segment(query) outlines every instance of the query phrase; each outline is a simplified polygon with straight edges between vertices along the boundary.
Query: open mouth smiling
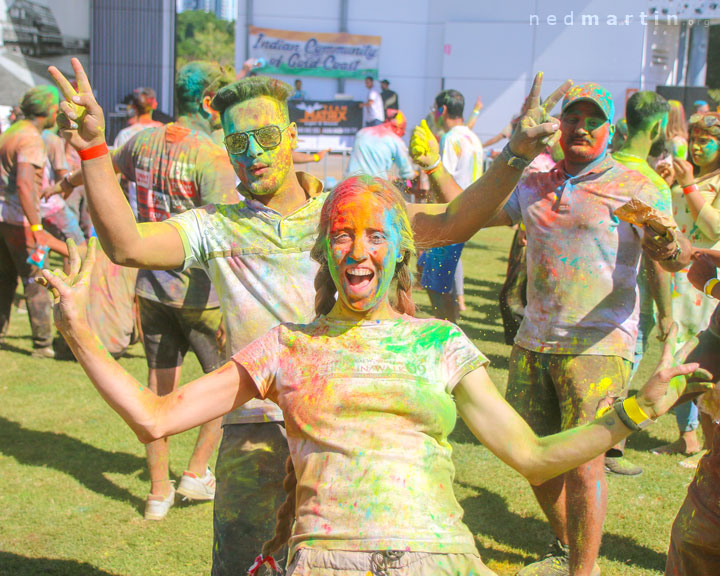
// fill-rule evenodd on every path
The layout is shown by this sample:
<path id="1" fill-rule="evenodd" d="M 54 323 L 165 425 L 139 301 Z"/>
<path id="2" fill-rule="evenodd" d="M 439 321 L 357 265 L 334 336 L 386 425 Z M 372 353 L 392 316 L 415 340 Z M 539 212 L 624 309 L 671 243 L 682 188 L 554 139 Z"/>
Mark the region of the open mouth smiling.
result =
<path id="1" fill-rule="evenodd" d="M 370 284 L 375 275 L 373 271 L 367 268 L 354 267 L 346 270 L 345 275 L 349 285 L 356 289 L 361 289 Z"/>

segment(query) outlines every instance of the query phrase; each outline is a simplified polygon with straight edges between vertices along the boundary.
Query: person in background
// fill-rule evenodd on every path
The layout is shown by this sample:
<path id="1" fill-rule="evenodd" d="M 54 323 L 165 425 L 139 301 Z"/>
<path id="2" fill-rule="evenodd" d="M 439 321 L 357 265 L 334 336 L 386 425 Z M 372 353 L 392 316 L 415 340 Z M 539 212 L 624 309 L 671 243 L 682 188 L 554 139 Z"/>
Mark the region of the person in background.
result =
<path id="1" fill-rule="evenodd" d="M 648 158 L 656 157 L 665 151 L 666 143 L 666 131 L 670 106 L 664 98 L 655 92 L 643 91 L 635 93 L 627 100 L 625 114 L 627 136 L 620 149 L 613 153 L 613 158 L 628 168 L 641 173 L 653 184 L 659 201 L 665 206 L 672 205 L 670 189 L 666 182 L 648 163 Z M 631 379 L 637 370 L 649 343 L 650 335 L 656 323 L 654 304 L 658 311 L 658 316 L 667 324 L 659 327 L 659 335 L 666 335 L 674 317 L 679 322 L 671 300 L 671 275 L 649 257 L 643 256 L 641 260 L 641 269 L 638 275 L 638 287 L 640 298 L 640 312 Z M 635 476 L 642 473 L 642 468 L 629 461 L 624 455 L 624 445 L 619 445 L 607 453 L 605 461 L 606 471 L 620 475 Z M 654 291 L 649 290 L 652 285 Z"/>
<path id="2" fill-rule="evenodd" d="M 442 127 L 444 134 L 440 141 L 440 157 L 437 161 L 437 165 L 426 171 L 428 175 L 442 163 L 445 170 L 453 179 L 461 189 L 465 189 L 483 174 L 483 147 L 478 137 L 465 124 L 463 116 L 465 99 L 462 94 L 455 90 L 446 90 L 436 95 L 434 112 L 437 124 Z M 460 310 L 464 309 L 463 280 L 463 272 L 460 260 L 463 244 L 454 244 L 424 251 L 418 263 L 423 267 L 421 284 L 429 296 L 435 317 L 456 322 Z M 438 190 L 441 200 L 448 201 L 452 199 L 442 196 L 442 190 Z"/>
<path id="3" fill-rule="evenodd" d="M 689 151 L 692 164 L 681 157 L 674 158 L 672 168 L 665 164 L 657 166 L 661 174 L 675 179 L 677 183 L 672 189 L 674 215 L 680 231 L 689 239 L 695 249 L 717 249 L 720 238 L 720 121 L 720 113 L 694 114 L 690 119 L 690 140 Z M 695 290 L 688 279 L 689 266 L 674 274 L 673 314 L 679 326 L 678 342 L 686 342 L 708 326 L 716 303 L 712 298 Z M 696 467 L 698 458 L 692 454 L 699 454 L 702 447 L 697 436 L 697 430 L 701 419 L 708 418 L 694 402 L 689 402 L 675 408 L 679 437 L 674 443 L 655 449 L 657 453 L 681 453 L 691 455 L 680 464 L 686 467 Z"/>
<path id="4" fill-rule="evenodd" d="M 44 227 L 54 236 L 64 241 L 71 237 L 77 245 L 83 245 L 85 241 L 85 235 L 76 216 L 67 204 L 61 195 L 53 195 L 46 199 L 41 197 L 40 209 Z M 41 187 L 43 191 L 64 179 L 69 172 L 65 150 L 65 141 L 61 138 L 51 129 L 46 129 L 41 133 L 46 147 L 47 160 L 43 173 L 43 178 Z"/>
<path id="5" fill-rule="evenodd" d="M 393 165 L 397 167 L 401 179 L 414 179 L 415 173 L 405 142 L 401 139 L 405 134 L 407 122 L 403 113 L 399 110 L 394 117 L 379 125 L 363 128 L 356 134 L 353 146 L 345 173 L 346 177 L 352 175 L 362 174 L 379 177 L 385 179 L 390 179 L 390 175 Z"/>
<path id="6" fill-rule="evenodd" d="M 707 101 L 703 100 L 696 100 L 693 104 L 695 110 L 694 114 L 704 114 L 710 112 L 710 107 Z"/>
<path id="7" fill-rule="evenodd" d="M 33 346 L 32 356 L 38 358 L 53 358 L 51 304 L 47 296 L 33 280 L 42 268 L 48 248 L 67 256 L 65 244 L 44 230 L 40 213 L 39 193 L 47 158 L 41 131 L 54 125 L 58 109 L 59 96 L 56 87 L 41 85 L 32 88 L 25 93 L 20 104 L 23 119 L 17 121 L 0 136 L 0 342 L 3 342 L 8 329 L 12 305 L 19 276 L 23 284 L 31 329 Z"/>
<path id="8" fill-rule="evenodd" d="M 375 126 L 384 122 L 385 116 L 382 99 L 374 84 L 374 80 L 372 76 L 365 77 L 365 85 L 368 91 L 365 102 L 360 102 L 359 107 L 363 108 L 363 127 Z"/>
<path id="9" fill-rule="evenodd" d="M 153 112 L 157 107 L 156 92 L 150 87 L 140 87 L 133 90 L 128 108 L 129 115 L 128 120 L 128 125 L 119 132 L 113 141 L 113 148 L 118 149 L 136 134 L 146 129 L 162 126 L 163 123 L 153 119 Z M 136 184 L 127 180 L 126 176 L 120 175 L 120 183 L 137 218 L 138 213 L 137 208 L 137 195 Z"/>
<path id="10" fill-rule="evenodd" d="M 302 88 L 302 79 L 296 79 L 294 83 L 295 90 L 288 100 L 307 100 L 307 96 L 306 92 Z"/>
<path id="11" fill-rule="evenodd" d="M 136 134 L 141 131 L 148 128 L 161 126 L 163 123 L 153 119 L 153 114 L 157 107 L 156 91 L 149 87 L 139 87 L 133 90 L 128 108 L 128 125 L 119 132 L 115 138 L 113 145 L 115 148 L 119 148 Z"/>
<path id="12" fill-rule="evenodd" d="M 611 153 L 613 153 L 620 150 L 625 142 L 627 138 L 628 134 L 628 130 L 627 123 L 625 118 L 620 118 L 615 124 L 615 131 L 611 140 L 610 149 Z"/>
<path id="13" fill-rule="evenodd" d="M 380 82 L 381 90 L 381 96 L 386 119 L 388 116 L 388 109 L 399 110 L 399 98 L 396 92 L 389 88 L 390 84 L 389 80 L 385 79 Z"/>

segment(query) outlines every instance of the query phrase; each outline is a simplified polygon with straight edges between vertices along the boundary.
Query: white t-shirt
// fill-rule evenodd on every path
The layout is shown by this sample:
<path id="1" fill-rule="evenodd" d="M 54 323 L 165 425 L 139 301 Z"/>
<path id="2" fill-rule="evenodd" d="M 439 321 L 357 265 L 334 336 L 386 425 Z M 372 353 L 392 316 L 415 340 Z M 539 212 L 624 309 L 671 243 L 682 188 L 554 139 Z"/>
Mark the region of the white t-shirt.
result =
<path id="1" fill-rule="evenodd" d="M 309 324 L 281 324 L 232 357 L 252 376 L 261 397 L 274 399 L 284 412 L 288 442 L 297 477 L 297 518 L 289 544 L 291 559 L 296 549 L 304 547 L 341 550 L 402 550 L 454 554 L 477 554 L 472 534 L 462 521 L 463 511 L 453 493 L 454 468 L 448 438 L 457 420 L 453 389 L 464 376 L 488 362 L 458 327 L 446 321 L 405 316 L 386 321 L 356 322 L 320 318 Z"/>
<path id="2" fill-rule="evenodd" d="M 383 103 L 381 96 L 378 90 L 374 86 L 369 89 L 366 99 L 366 102 L 372 100 L 371 105 L 363 108 L 363 123 L 366 124 L 375 120 L 382 122 L 386 119 L 385 118 Z"/>
<path id="3" fill-rule="evenodd" d="M 465 125 L 459 125 L 452 128 L 442 137 L 441 144 L 442 150 L 441 154 L 443 166 L 461 188 L 465 189 L 482 175 L 483 169 L 483 147 L 478 137 Z"/>

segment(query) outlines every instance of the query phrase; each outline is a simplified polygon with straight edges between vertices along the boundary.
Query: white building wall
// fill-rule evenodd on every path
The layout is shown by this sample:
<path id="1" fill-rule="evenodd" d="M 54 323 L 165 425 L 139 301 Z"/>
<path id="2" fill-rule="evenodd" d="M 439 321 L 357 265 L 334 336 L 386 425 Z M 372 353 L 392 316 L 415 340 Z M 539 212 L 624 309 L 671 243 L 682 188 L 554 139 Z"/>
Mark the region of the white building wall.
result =
<path id="1" fill-rule="evenodd" d="M 466 114 L 470 113 L 477 95 L 482 97 L 484 108 L 474 130 L 484 139 L 496 134 L 518 111 L 537 71 L 544 71 L 543 97 L 568 77 L 576 82 L 597 81 L 610 90 L 616 101 L 617 118 L 622 116 L 627 89 L 639 89 L 644 79 L 646 88 L 653 88 L 663 71 L 655 70 L 643 76 L 643 68 L 648 66 L 646 35 L 652 20 L 649 0 L 348 0 L 348 33 L 382 35 L 379 78 L 389 78 L 411 126 L 419 122 L 427 113 L 435 95 L 443 88 L 459 89 L 466 97 Z M 253 25 L 264 27 L 319 32 L 337 32 L 340 28 L 340 0 L 264 0 L 253 2 Z M 310 96 L 320 99 L 332 98 L 337 88 L 337 80 L 304 77 L 303 83 Z M 244 16 L 248 0 L 238 0 L 238 64 L 245 59 L 245 37 Z M 345 91 L 360 101 L 365 95 L 363 81 L 346 81 Z M 673 31 L 663 39 L 673 57 Z"/>

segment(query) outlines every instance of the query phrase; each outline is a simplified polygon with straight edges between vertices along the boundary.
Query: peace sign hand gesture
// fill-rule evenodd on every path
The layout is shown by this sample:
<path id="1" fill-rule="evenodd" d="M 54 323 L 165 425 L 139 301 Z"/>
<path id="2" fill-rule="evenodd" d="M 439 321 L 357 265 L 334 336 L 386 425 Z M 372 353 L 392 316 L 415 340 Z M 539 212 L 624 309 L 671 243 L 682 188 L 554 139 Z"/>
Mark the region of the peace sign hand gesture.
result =
<path id="1" fill-rule="evenodd" d="M 522 116 L 512 134 L 509 145 L 513 154 L 529 160 L 533 159 L 544 150 L 546 146 L 559 136 L 559 121 L 549 114 L 572 85 L 572 81 L 567 80 L 550 95 L 544 102 L 540 105 L 540 92 L 542 85 L 543 72 L 540 72 L 535 76 L 531 90 L 523 105 Z"/>
<path id="2" fill-rule="evenodd" d="M 103 111 L 95 99 L 89 81 L 80 61 L 76 58 L 72 58 L 71 62 L 77 79 L 78 90 L 76 91 L 66 77 L 53 65 L 47 69 L 66 100 L 61 102 L 57 120 L 61 135 L 78 151 L 100 144 L 105 143 L 105 123 Z"/>

